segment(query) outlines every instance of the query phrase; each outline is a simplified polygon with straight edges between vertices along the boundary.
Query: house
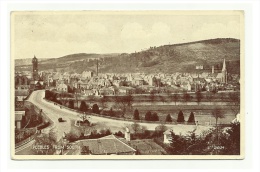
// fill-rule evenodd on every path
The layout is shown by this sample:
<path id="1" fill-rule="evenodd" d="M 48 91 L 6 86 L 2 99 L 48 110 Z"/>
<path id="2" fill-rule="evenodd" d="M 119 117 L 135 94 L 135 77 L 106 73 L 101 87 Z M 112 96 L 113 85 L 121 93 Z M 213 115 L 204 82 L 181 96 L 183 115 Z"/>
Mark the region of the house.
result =
<path id="1" fill-rule="evenodd" d="M 30 81 L 30 80 L 27 76 L 23 75 L 16 75 L 15 78 L 15 86 L 17 87 L 18 86 L 25 85 L 29 85 Z"/>
<path id="2" fill-rule="evenodd" d="M 15 111 L 15 129 L 21 129 L 21 122 L 23 118 L 25 115 L 25 111 Z"/>
<path id="3" fill-rule="evenodd" d="M 89 78 L 93 77 L 93 72 L 91 71 L 83 71 L 81 76 L 83 77 L 81 78 Z"/>
<path id="4" fill-rule="evenodd" d="M 83 91 L 82 91 L 85 95 L 89 96 L 94 95 L 94 94 L 93 90 L 83 89 Z"/>
<path id="5" fill-rule="evenodd" d="M 54 86 L 54 81 L 52 77 L 48 76 L 47 81 L 47 86 Z"/>
<path id="6" fill-rule="evenodd" d="M 121 82 L 123 81 L 117 80 L 113 80 L 112 83 L 112 85 L 119 87 Z"/>
<path id="7" fill-rule="evenodd" d="M 18 101 L 22 101 L 28 96 L 29 92 L 29 90 L 15 90 L 15 100 Z"/>
<path id="8" fill-rule="evenodd" d="M 134 88 L 130 87 L 122 87 L 124 86 L 118 88 L 118 93 L 124 95 L 130 94 L 134 93 Z"/>
<path id="9" fill-rule="evenodd" d="M 193 82 L 199 84 L 205 83 L 205 79 L 200 77 L 196 77 L 198 78 L 193 78 Z"/>
<path id="10" fill-rule="evenodd" d="M 68 92 L 68 86 L 66 84 L 62 83 L 57 86 L 56 87 L 57 91 L 62 92 Z"/>
<path id="11" fill-rule="evenodd" d="M 187 83 L 183 83 L 181 86 L 182 88 L 188 91 L 191 91 L 191 85 L 188 81 Z"/>
<path id="12" fill-rule="evenodd" d="M 23 109 L 24 107 L 24 99 L 29 95 L 29 91 L 27 90 L 15 90 L 15 108 L 18 109 Z"/>
<path id="13" fill-rule="evenodd" d="M 45 86 L 43 81 L 39 80 L 40 81 L 34 80 L 36 81 L 31 81 L 30 84 L 30 89 L 33 90 L 39 90 L 44 88 Z"/>
<path id="14" fill-rule="evenodd" d="M 100 94 L 101 95 L 114 95 L 115 93 L 114 88 L 102 88 L 99 90 Z"/>
<path id="15" fill-rule="evenodd" d="M 144 79 L 140 78 L 134 78 L 136 79 L 132 80 L 132 84 L 137 86 L 144 85 Z"/>
<path id="16" fill-rule="evenodd" d="M 195 69 L 200 70 L 204 68 L 203 65 L 196 65 Z"/>
<path id="17" fill-rule="evenodd" d="M 216 81 L 221 82 L 223 77 L 223 74 L 221 73 L 217 73 L 216 80 Z"/>
<path id="18" fill-rule="evenodd" d="M 119 138 L 112 134 L 101 138 L 95 139 L 91 139 L 79 140 L 75 142 L 72 143 L 73 147 L 78 147 L 78 149 L 75 149 L 68 153 L 68 154 L 79 155 L 134 155 L 136 154 L 136 150 L 127 144 L 125 143 Z"/>
<path id="19" fill-rule="evenodd" d="M 156 85 L 156 78 L 152 76 L 148 76 L 150 77 L 145 78 L 145 81 L 149 84 L 147 85 L 154 86 Z"/>

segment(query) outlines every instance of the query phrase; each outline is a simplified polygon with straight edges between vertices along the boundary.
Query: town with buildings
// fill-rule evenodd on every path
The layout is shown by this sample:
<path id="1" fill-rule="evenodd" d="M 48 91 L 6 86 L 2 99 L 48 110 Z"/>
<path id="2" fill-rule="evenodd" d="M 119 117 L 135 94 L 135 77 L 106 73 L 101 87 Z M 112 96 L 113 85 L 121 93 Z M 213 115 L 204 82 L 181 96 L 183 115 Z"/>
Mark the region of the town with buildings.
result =
<path id="1" fill-rule="evenodd" d="M 32 59 L 32 71 L 15 72 L 15 124 L 17 149 L 17 153 L 28 153 L 24 147 L 28 142 L 33 145 L 29 152 L 33 154 L 42 154 L 47 150 L 52 150 L 53 154 L 69 154 L 73 155 L 84 154 L 84 155 L 91 154 L 95 155 L 112 154 L 125 155 L 142 154 L 159 155 L 168 154 L 175 151 L 169 148 L 173 138 L 172 133 L 185 136 L 184 140 L 192 139 L 191 132 L 197 137 L 201 137 L 202 133 L 208 132 L 214 128 L 214 115 L 212 120 L 200 122 L 195 119 L 197 114 L 203 114 L 203 110 L 194 110 L 187 121 L 181 119 L 182 108 L 185 101 L 187 106 L 202 102 L 206 105 L 211 101 L 215 104 L 221 103 L 217 99 L 221 101 L 227 101 L 228 106 L 234 99 L 234 95 L 228 100 L 224 99 L 228 94 L 239 93 L 239 75 L 227 73 L 225 58 L 223 60 L 221 69 L 214 66 L 209 70 L 204 69 L 203 65 L 194 66 L 196 73 L 175 73 L 171 74 L 161 73 L 100 73 L 97 62 L 96 71 L 84 71 L 80 73 L 38 71 L 38 59 L 34 56 Z M 64 130 L 60 137 L 63 141 L 63 146 L 56 144 L 60 144 L 59 135 L 51 145 L 42 145 L 41 136 L 46 132 L 44 128 L 51 128 L 49 132 L 54 132 L 50 125 L 62 125 L 56 128 L 64 127 L 62 123 L 68 123 L 69 119 L 70 128 L 77 128 L 70 131 Z M 166 117 L 167 114 L 160 113 L 157 119 L 148 118 L 149 106 L 153 106 L 153 103 L 163 108 L 162 101 L 167 105 L 179 110 L 178 117 L 176 111 L 176 119 L 170 114 Z M 40 104 L 53 102 L 54 106 L 59 114 L 53 114 L 54 116 L 48 115 L 55 112 L 45 112 L 45 107 L 37 106 L 32 97 L 39 96 L 38 92 L 45 93 L 45 100 L 38 100 Z M 239 115 L 235 114 L 230 121 L 223 123 L 223 126 L 231 126 L 226 124 L 230 124 L 235 121 L 239 121 Z M 147 104 L 148 108 L 147 113 L 137 109 L 139 103 Z M 100 117 L 105 119 L 106 125 L 102 125 L 95 117 Z M 114 124 L 110 125 L 106 119 L 113 120 L 122 125 Z M 213 151 L 218 151 L 218 147 L 222 150 L 223 146 L 214 146 Z M 208 94 L 217 97 L 205 100 Z M 94 112 L 94 103 L 98 108 L 98 112 Z M 67 115 L 63 115 L 63 108 L 72 112 L 66 111 Z M 128 105 L 122 106 L 115 106 L 120 103 Z M 47 95 L 55 94 L 55 96 L 49 98 Z M 158 116 L 155 110 L 152 115 Z M 191 96 L 185 100 L 185 95 Z M 77 117 L 72 115 L 76 111 Z M 217 95 L 221 93 L 222 99 Z M 175 104 L 179 101 L 179 107 Z M 39 142 L 39 145 L 35 145 L 35 142 Z M 224 116 L 215 117 L 220 119 Z M 155 98 L 164 97 L 159 100 Z M 129 124 L 124 124 L 126 120 Z M 34 145 L 30 142 L 34 140 Z M 67 144 L 64 148 L 64 142 Z M 117 100 L 119 96 L 121 100 Z M 123 100 L 124 96 L 127 100 Z M 68 117 L 71 114 L 72 118 Z M 37 139 L 34 137 L 41 137 Z M 115 126 L 117 127 L 111 130 Z"/>
<path id="2" fill-rule="evenodd" d="M 225 59 L 223 59 L 222 69 L 214 69 L 213 65 L 211 71 L 203 70 L 203 66 L 195 66 L 197 71 L 194 73 L 175 73 L 171 74 L 161 73 L 148 73 L 150 74 L 142 73 L 98 73 L 98 66 L 96 71 L 83 71 L 82 73 L 54 72 L 38 71 L 37 66 L 34 66 L 33 71 L 20 72 L 16 72 L 15 77 L 15 87 L 17 90 L 22 89 L 28 90 L 29 89 L 39 89 L 43 88 L 50 89 L 54 89 L 59 92 L 69 92 L 72 90 L 83 95 L 90 96 L 90 95 L 97 96 L 115 95 L 118 94 L 122 95 L 133 94 L 148 94 L 154 91 L 158 93 L 162 93 L 167 90 L 171 92 L 180 92 L 185 91 L 189 92 L 206 91 L 236 90 L 239 90 L 239 74 L 228 74 L 226 67 Z M 37 58 L 33 57 L 33 63 L 37 64 Z"/>

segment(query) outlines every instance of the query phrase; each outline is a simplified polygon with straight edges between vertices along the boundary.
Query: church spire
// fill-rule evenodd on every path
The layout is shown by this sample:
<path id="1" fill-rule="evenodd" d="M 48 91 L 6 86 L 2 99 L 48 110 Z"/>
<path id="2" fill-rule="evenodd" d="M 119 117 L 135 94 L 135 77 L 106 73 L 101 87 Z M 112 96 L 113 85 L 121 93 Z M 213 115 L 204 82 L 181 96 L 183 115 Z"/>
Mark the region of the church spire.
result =
<path id="1" fill-rule="evenodd" d="M 226 71 L 226 67 L 225 58 L 224 60 L 222 70 L 222 71 Z"/>

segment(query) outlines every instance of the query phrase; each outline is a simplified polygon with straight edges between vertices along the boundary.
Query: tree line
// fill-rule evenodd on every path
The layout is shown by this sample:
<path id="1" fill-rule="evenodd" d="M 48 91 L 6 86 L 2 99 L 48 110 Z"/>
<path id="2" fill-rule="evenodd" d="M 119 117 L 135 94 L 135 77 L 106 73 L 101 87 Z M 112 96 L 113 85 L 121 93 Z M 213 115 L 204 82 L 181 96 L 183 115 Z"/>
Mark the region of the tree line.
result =
<path id="1" fill-rule="evenodd" d="M 148 111 L 145 115 L 144 120 L 149 121 L 159 121 L 159 117 L 157 113 L 155 112 Z M 180 110 L 178 114 L 177 122 L 181 123 L 184 122 L 185 122 L 184 115 L 182 111 Z M 138 109 L 135 109 L 133 116 L 134 121 L 135 120 L 139 120 L 141 119 L 139 113 Z M 195 123 L 195 117 L 193 112 L 191 112 L 187 122 L 190 123 Z M 173 120 L 170 114 L 168 114 L 165 119 L 165 122 L 173 122 Z"/>

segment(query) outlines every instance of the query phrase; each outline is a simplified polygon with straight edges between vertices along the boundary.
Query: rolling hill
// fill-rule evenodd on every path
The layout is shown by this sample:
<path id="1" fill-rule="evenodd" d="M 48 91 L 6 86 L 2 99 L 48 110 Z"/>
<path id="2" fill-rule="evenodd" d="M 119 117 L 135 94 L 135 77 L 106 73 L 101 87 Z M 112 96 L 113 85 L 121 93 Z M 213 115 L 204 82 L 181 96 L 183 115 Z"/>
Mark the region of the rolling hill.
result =
<path id="1" fill-rule="evenodd" d="M 77 54 L 73 54 L 58 58 L 39 60 L 39 70 L 61 71 L 74 72 L 80 73 L 86 70 L 90 70 L 95 71 L 96 67 L 96 59 L 99 59 L 99 64 L 100 72 L 115 72 L 119 73 L 130 72 L 146 72 L 144 73 L 157 72 L 171 73 L 178 72 L 195 72 L 195 65 L 203 65 L 206 69 L 210 70 L 212 65 L 214 65 L 216 69 L 221 69 L 223 60 L 225 57 L 227 64 L 227 69 L 229 73 L 233 73 L 240 74 L 240 41 L 236 39 L 226 38 L 218 39 L 204 40 L 200 41 L 180 44 L 166 45 L 155 47 L 151 47 L 146 50 L 129 54 L 125 53 L 121 54 L 87 54 L 83 53 Z M 22 63 L 17 60 L 15 62 L 16 70 L 31 70 L 31 59 L 27 64 L 24 62 Z"/>

